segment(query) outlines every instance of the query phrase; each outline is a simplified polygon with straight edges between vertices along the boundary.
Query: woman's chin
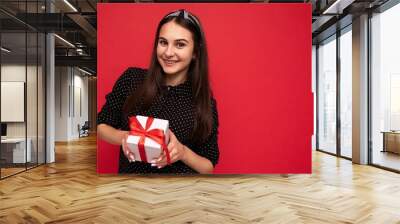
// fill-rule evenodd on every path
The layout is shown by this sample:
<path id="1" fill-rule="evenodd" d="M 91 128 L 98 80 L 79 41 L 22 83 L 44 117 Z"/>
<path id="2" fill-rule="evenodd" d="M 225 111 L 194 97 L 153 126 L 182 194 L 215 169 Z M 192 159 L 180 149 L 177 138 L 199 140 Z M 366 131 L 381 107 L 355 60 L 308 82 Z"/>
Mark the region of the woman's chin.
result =
<path id="1" fill-rule="evenodd" d="M 163 69 L 164 73 L 168 75 L 172 75 L 177 73 L 178 69 L 169 67 L 163 67 Z"/>

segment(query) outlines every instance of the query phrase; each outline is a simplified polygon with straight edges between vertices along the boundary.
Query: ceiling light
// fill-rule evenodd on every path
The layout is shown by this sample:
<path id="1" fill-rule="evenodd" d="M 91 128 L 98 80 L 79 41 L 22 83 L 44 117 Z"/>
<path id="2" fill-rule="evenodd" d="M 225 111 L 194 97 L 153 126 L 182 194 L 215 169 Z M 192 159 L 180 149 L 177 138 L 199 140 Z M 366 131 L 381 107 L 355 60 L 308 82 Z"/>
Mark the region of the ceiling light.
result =
<path id="1" fill-rule="evenodd" d="M 60 36 L 56 34 L 53 35 L 68 45 L 74 48 L 75 48 L 75 45 L 74 45 L 65 39 Z"/>
<path id="2" fill-rule="evenodd" d="M 10 53 L 12 51 L 4 47 L 1 47 L 1 51 L 3 51 L 7 53 Z"/>
<path id="3" fill-rule="evenodd" d="M 324 11 L 322 14 L 342 14 L 344 9 L 346 8 L 356 0 L 337 0 L 325 10 Z"/>
<path id="4" fill-rule="evenodd" d="M 93 74 L 78 67 L 78 71 L 79 70 L 84 73 L 90 76 L 94 75 Z"/>
<path id="5" fill-rule="evenodd" d="M 67 1 L 69 0 L 64 0 L 64 1 L 74 12 L 78 12 L 78 10 L 69 2 Z"/>

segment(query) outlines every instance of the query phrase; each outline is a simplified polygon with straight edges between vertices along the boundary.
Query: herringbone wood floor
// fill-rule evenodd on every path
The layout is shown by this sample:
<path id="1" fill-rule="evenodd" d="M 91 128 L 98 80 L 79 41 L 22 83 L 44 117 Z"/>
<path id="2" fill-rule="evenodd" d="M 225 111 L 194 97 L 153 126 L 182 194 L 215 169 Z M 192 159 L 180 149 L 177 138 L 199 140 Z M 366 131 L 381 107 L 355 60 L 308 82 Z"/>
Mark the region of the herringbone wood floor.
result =
<path id="1" fill-rule="evenodd" d="M 348 161 L 318 152 L 313 153 L 313 175 L 244 175 L 179 177 L 169 176 L 100 176 L 96 174 L 96 140 L 94 136 L 66 144 L 56 144 L 56 163 L 40 167 L 0 181 L 0 223 L 212 223 L 385 223 L 400 223 L 400 175 L 372 167 L 355 165 Z"/>

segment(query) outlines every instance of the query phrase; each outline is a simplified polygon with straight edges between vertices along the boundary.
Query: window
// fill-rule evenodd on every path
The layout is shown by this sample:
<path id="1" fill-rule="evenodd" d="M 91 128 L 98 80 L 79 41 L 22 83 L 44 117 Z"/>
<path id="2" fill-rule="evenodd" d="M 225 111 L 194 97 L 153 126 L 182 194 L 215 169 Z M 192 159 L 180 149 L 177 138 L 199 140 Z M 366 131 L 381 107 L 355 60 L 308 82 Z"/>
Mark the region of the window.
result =
<path id="1" fill-rule="evenodd" d="M 400 65 L 399 61 L 400 55 L 400 33 L 398 27 L 398 23 L 400 20 L 400 3 L 382 13 L 376 14 L 371 18 L 371 96 L 371 121 L 372 153 L 371 155 L 373 164 L 393 169 L 400 170 L 400 152 L 395 152 L 400 146 L 400 134 L 392 131 L 400 131 Z"/>
<path id="2" fill-rule="evenodd" d="M 336 153 L 336 83 L 336 36 L 334 35 L 325 42 L 319 45 L 318 52 L 318 97 L 318 149 L 324 151 L 332 153 Z"/>
<path id="3" fill-rule="evenodd" d="M 340 144 L 341 144 L 340 148 L 341 156 L 352 158 L 352 34 L 351 25 L 342 31 L 340 38 L 340 123 Z"/>

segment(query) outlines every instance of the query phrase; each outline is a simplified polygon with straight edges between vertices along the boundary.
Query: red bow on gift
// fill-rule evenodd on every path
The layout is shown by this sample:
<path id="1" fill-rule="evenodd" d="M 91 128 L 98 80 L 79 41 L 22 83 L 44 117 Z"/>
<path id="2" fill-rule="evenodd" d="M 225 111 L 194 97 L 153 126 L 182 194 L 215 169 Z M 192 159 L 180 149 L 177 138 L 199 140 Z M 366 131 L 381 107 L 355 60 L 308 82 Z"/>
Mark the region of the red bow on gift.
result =
<path id="1" fill-rule="evenodd" d="M 163 130 L 159 129 L 154 129 L 148 130 L 150 127 L 154 119 L 153 117 L 148 117 L 147 121 L 146 122 L 146 126 L 144 129 L 143 127 L 137 119 L 136 116 L 133 116 L 129 118 L 130 128 L 130 135 L 138 136 L 140 137 L 139 141 L 138 146 L 139 153 L 142 161 L 147 162 L 148 162 L 147 159 L 144 146 L 145 139 L 146 137 L 151 139 L 160 144 L 162 149 L 165 153 L 167 158 L 167 163 L 170 164 L 170 156 L 167 147 L 165 143 L 165 136 Z"/>

